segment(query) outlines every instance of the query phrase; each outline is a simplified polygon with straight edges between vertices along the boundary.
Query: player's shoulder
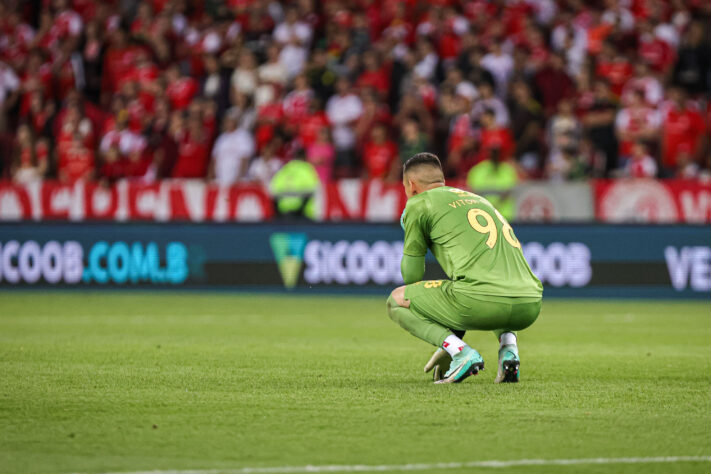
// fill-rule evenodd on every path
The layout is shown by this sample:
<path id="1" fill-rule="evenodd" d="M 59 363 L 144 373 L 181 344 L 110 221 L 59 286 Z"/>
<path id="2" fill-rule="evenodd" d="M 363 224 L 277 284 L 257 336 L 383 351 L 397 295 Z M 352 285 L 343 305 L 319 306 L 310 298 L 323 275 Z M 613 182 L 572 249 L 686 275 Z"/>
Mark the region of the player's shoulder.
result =
<path id="1" fill-rule="evenodd" d="M 427 209 L 427 200 L 426 193 L 422 193 L 411 197 L 407 201 L 405 208 L 406 211 L 411 212 L 421 211 Z"/>
<path id="2" fill-rule="evenodd" d="M 448 199 L 460 199 L 464 198 L 471 199 L 478 201 L 487 201 L 483 197 L 479 195 L 467 190 L 449 186 L 445 186 L 440 188 L 440 192 L 437 196 L 441 198 Z"/>

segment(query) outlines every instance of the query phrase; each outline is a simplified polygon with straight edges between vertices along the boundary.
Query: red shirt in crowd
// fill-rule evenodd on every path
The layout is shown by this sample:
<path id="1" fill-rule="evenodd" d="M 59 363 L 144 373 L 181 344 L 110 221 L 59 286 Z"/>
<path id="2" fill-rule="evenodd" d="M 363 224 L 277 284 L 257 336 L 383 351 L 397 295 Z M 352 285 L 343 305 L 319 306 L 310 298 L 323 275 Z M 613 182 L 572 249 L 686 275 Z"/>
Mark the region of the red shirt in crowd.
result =
<path id="1" fill-rule="evenodd" d="M 556 109 L 560 101 L 565 98 L 572 97 L 575 93 L 575 86 L 572 80 L 564 70 L 557 70 L 551 67 L 544 67 L 535 77 L 535 83 L 541 94 L 543 106 L 548 114 L 552 114 Z"/>
<path id="2" fill-rule="evenodd" d="M 206 174 L 209 157 L 209 145 L 207 141 L 197 141 L 188 136 L 180 142 L 178 146 L 178 157 L 172 172 L 172 178 L 203 178 Z"/>
<path id="3" fill-rule="evenodd" d="M 199 84 L 195 79 L 188 77 L 183 77 L 170 83 L 167 88 L 166 93 L 173 109 L 182 110 L 188 107 L 188 106 L 197 92 Z"/>
<path id="4" fill-rule="evenodd" d="M 74 182 L 81 179 L 89 179 L 94 168 L 94 152 L 90 149 L 77 142 L 73 142 L 58 148 L 58 174 L 61 179 L 70 183 Z"/>
<path id="5" fill-rule="evenodd" d="M 662 141 L 663 145 L 662 156 L 663 164 L 668 167 L 675 167 L 680 153 L 690 153 L 693 157 L 706 126 L 700 113 L 690 108 L 679 110 L 673 107 L 668 110 L 664 116 L 662 130 Z"/>
<path id="6" fill-rule="evenodd" d="M 284 116 L 287 122 L 295 125 L 308 117 L 310 104 L 313 97 L 313 91 L 308 89 L 304 90 L 295 90 L 286 95 L 283 101 L 282 107 Z"/>
<path id="7" fill-rule="evenodd" d="M 503 160 L 509 158 L 513 153 L 515 148 L 513 139 L 508 129 L 501 127 L 496 127 L 489 129 L 483 129 L 481 133 L 480 142 L 480 150 L 479 161 L 489 158 L 492 149 L 500 149 L 500 158 Z"/>
<path id="8" fill-rule="evenodd" d="M 383 96 L 389 91 L 389 82 L 388 78 L 382 69 L 375 71 L 366 71 L 361 74 L 357 81 L 357 87 L 361 89 L 370 87 L 374 89 Z"/>
<path id="9" fill-rule="evenodd" d="M 645 39 L 641 39 L 639 43 L 639 48 L 638 53 L 640 57 L 649 64 L 654 71 L 662 73 L 668 71 L 675 61 L 675 54 L 671 46 L 667 42 L 655 37 Z"/>
<path id="10" fill-rule="evenodd" d="M 140 47 L 128 46 L 123 48 L 110 48 L 105 54 L 102 78 L 102 90 L 115 93 L 118 89 L 119 81 L 131 71 L 137 54 L 141 49 Z"/>
<path id="11" fill-rule="evenodd" d="M 396 159 L 398 151 L 397 147 L 392 141 L 386 141 L 380 144 L 371 141 L 365 144 L 363 155 L 364 163 L 369 177 L 374 178 L 384 178 L 389 172 L 393 162 Z"/>
<path id="12" fill-rule="evenodd" d="M 145 175 L 152 161 L 150 153 L 141 153 L 134 156 L 130 156 L 122 162 L 123 172 L 126 177 L 141 177 Z"/>
<path id="13" fill-rule="evenodd" d="M 609 81 L 612 90 L 616 95 L 620 95 L 625 84 L 633 75 L 633 67 L 627 60 L 614 60 L 612 61 L 600 61 L 596 68 L 596 75 L 602 77 Z"/>
<path id="14" fill-rule="evenodd" d="M 299 137 L 303 147 L 306 148 L 315 142 L 317 138 L 319 130 L 323 128 L 327 128 L 329 125 L 328 119 L 324 111 L 318 111 L 308 115 L 299 123 Z"/>
<path id="15" fill-rule="evenodd" d="M 99 172 L 102 177 L 113 181 L 125 177 L 124 168 L 122 160 L 116 160 L 111 162 L 106 161 L 101 167 Z"/>
<path id="16" fill-rule="evenodd" d="M 454 118 L 450 133 L 449 146 L 448 148 L 450 152 L 454 152 L 461 151 L 462 147 L 466 144 L 467 140 L 472 137 L 473 133 L 470 114 L 466 113 L 465 114 L 461 114 Z"/>

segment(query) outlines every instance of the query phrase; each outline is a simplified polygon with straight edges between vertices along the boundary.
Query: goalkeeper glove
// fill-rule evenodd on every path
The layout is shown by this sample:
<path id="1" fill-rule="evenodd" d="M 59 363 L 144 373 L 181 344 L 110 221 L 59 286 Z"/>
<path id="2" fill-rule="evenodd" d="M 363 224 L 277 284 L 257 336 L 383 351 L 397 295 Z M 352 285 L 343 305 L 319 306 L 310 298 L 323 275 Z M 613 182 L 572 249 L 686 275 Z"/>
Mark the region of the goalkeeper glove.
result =
<path id="1" fill-rule="evenodd" d="M 437 381 L 443 379 L 445 374 L 449 368 L 452 360 L 451 356 L 442 348 L 437 348 L 424 368 L 424 372 L 427 373 L 433 370 L 433 381 Z"/>

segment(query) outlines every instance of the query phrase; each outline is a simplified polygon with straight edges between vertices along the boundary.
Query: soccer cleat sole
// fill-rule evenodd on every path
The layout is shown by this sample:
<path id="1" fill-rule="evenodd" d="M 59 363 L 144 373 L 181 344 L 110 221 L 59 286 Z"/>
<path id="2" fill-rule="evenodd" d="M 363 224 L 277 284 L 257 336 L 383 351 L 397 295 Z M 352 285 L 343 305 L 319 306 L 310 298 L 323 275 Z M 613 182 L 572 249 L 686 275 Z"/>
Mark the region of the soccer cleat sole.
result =
<path id="1" fill-rule="evenodd" d="M 520 362 L 517 360 L 508 360 L 503 362 L 503 378 L 498 383 L 519 383 L 519 374 Z"/>
<path id="2" fill-rule="evenodd" d="M 463 375 L 461 375 L 464 370 L 464 367 L 448 377 L 434 382 L 437 384 L 456 383 L 460 383 L 470 376 L 477 375 L 479 371 L 484 370 L 484 361 L 475 363 L 467 369 Z"/>

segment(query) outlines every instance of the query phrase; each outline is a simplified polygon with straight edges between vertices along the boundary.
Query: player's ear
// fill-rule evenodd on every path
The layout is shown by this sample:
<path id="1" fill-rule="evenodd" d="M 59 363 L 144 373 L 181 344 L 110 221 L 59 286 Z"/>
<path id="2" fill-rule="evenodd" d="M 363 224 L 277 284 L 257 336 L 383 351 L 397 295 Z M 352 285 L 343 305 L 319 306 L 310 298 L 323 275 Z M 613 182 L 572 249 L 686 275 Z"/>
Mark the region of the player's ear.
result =
<path id="1" fill-rule="evenodd" d="M 418 194 L 416 183 L 412 179 L 408 179 L 408 184 L 412 195 L 414 195 Z"/>

